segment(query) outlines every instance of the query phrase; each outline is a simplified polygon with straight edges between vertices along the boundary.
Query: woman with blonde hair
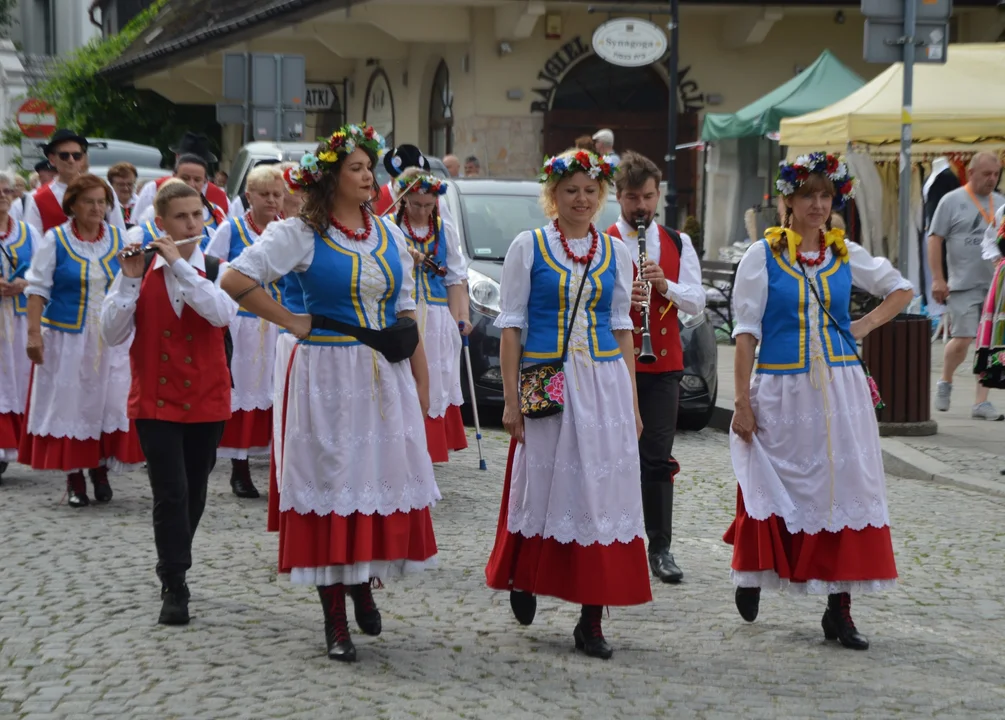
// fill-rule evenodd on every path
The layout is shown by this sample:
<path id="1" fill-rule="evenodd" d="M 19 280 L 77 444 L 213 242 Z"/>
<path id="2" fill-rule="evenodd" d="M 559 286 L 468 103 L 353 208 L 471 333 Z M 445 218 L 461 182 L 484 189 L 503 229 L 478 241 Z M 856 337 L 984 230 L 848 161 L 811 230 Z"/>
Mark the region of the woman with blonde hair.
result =
<path id="1" fill-rule="evenodd" d="M 641 604 L 651 601 L 640 484 L 627 481 L 640 475 L 638 443 L 641 426 L 635 389 L 633 325 L 630 315 L 633 266 L 627 246 L 596 230 L 594 223 L 606 199 L 616 163 L 585 150 L 570 151 L 547 160 L 540 175 L 542 207 L 550 221 L 546 226 L 518 234 L 506 254 L 501 283 L 501 312 L 495 324 L 502 329 L 501 362 L 505 401 L 503 424 L 512 437 L 495 544 L 486 569 L 487 584 L 493 589 L 510 591 L 510 605 L 519 623 L 529 626 L 536 615 L 536 595 L 549 595 L 583 606 L 573 634 L 576 648 L 590 656 L 607 659 L 614 653 L 603 636 L 601 624 L 603 606 Z M 521 332 L 527 330 L 526 345 L 521 350 Z"/>
<path id="2" fill-rule="evenodd" d="M 834 156 L 816 153 L 782 164 L 776 185 L 785 202 L 783 226 L 767 229 L 765 239 L 750 246 L 737 268 L 733 299 L 736 321 L 735 406 L 730 439 L 733 466 L 738 483 L 735 519 L 723 539 L 733 546 L 732 573 L 737 611 L 748 623 L 756 620 L 762 587 L 829 596 L 821 624 L 826 640 L 838 640 L 844 647 L 865 650 L 870 644 L 857 630 L 850 613 L 851 593 L 883 591 L 894 586 L 897 578 L 885 494 L 885 477 L 875 411 L 880 400 L 860 358 L 856 343 L 901 312 L 912 299 L 911 285 L 885 258 L 875 258 L 832 226 L 832 209 L 841 209 L 854 192 L 854 181 L 845 165 Z M 852 322 L 849 307 L 852 285 L 885 299 L 875 310 Z"/>
<path id="3" fill-rule="evenodd" d="M 440 498 L 422 429 L 428 405 L 429 382 L 423 347 L 415 321 L 411 259 L 405 238 L 395 225 L 371 214 L 368 203 L 375 190 L 374 167 L 385 147 L 383 138 L 370 126 L 348 125 L 335 132 L 286 175 L 289 184 L 304 191 L 306 200 L 299 216 L 270 225 L 261 240 L 237 257 L 223 278 L 223 287 L 248 310 L 287 329 L 298 338 L 284 381 L 281 440 L 276 457 L 279 493 L 279 569 L 296 584 L 316 586 L 321 601 L 328 658 L 348 663 L 357 659 L 347 620 L 346 595 L 352 599 L 356 623 L 364 633 L 373 637 L 382 633 L 382 619 L 371 592 L 371 580 L 386 580 L 435 566 L 437 551 L 429 508 Z M 304 291 L 305 314 L 294 314 L 261 288 L 294 271 Z"/>
<path id="4" fill-rule="evenodd" d="M 273 428 L 273 385 L 277 330 L 276 326 L 261 319 L 242 307 L 230 328 L 233 347 L 231 370 L 233 382 L 231 419 L 227 421 L 218 456 L 231 459 L 232 469 L 230 482 L 234 495 L 243 498 L 259 498 L 259 493 L 251 479 L 249 457 L 269 455 Z M 249 208 L 243 216 L 229 219 L 218 228 L 207 250 L 208 254 L 230 263 L 259 240 L 266 227 L 279 218 L 287 191 L 282 174 L 276 165 L 260 165 L 249 173 L 246 184 Z M 274 298 L 280 298 L 279 286 L 273 282 L 268 289 Z"/>

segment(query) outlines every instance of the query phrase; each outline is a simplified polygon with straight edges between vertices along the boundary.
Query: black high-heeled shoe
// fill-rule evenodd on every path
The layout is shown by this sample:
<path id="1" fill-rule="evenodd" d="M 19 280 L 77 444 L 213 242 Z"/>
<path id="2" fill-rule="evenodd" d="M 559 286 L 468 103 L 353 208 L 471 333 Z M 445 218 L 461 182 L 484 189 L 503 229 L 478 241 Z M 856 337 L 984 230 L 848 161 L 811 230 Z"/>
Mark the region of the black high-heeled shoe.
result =
<path id="1" fill-rule="evenodd" d="M 868 639 L 858 632 L 850 613 L 851 598 L 849 593 L 840 593 L 828 595 L 828 606 L 822 618 L 822 629 L 827 640 L 838 640 L 843 647 L 858 650 L 867 650 L 869 646 Z"/>
<path id="2" fill-rule="evenodd" d="M 588 656 L 603 659 L 610 659 L 613 654 L 613 650 L 603 636 L 601 623 L 603 608 L 597 605 L 582 605 L 581 618 L 574 631 L 574 639 L 576 648 Z"/>

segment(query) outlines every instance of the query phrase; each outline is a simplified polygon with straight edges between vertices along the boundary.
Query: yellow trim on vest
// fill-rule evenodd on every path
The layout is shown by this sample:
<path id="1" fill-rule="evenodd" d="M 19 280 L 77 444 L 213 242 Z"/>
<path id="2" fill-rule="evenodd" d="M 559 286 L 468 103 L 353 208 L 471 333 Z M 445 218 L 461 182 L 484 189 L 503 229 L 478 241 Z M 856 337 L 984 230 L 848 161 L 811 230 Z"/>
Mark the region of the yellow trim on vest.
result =
<path id="1" fill-rule="evenodd" d="M 806 368 L 807 326 L 807 313 L 806 286 L 807 278 L 787 265 L 783 258 L 775 256 L 774 260 L 784 272 L 797 279 L 799 286 L 799 362 L 793 363 L 776 364 L 758 363 L 758 368 L 768 370 L 797 370 Z"/>
<path id="2" fill-rule="evenodd" d="M 120 248 L 120 234 L 118 228 L 114 226 L 107 225 L 110 232 L 111 242 L 109 253 L 105 256 L 101 258 L 101 264 L 105 269 L 108 276 L 108 281 L 105 289 L 106 291 L 117 273 L 113 270 L 110 265 L 111 260 L 117 256 Z"/>
<path id="3" fill-rule="evenodd" d="M 540 228 L 533 231 L 543 258 L 548 265 L 559 274 L 559 303 L 557 337 L 556 349 L 552 352 L 524 352 L 524 358 L 537 359 L 554 359 L 564 345 L 565 327 L 565 319 L 567 300 L 567 279 L 570 272 L 552 259 L 544 233 Z"/>
<path id="4" fill-rule="evenodd" d="M 309 342 L 320 344 L 331 344 L 335 345 L 342 344 L 350 344 L 360 342 L 359 340 L 351 336 L 343 335 L 334 335 L 330 336 L 326 335 L 309 335 L 306 340 Z"/>
<path id="5" fill-rule="evenodd" d="M 377 327 L 381 328 L 385 318 L 388 300 L 393 296 L 396 288 L 394 276 L 389 264 L 384 256 L 388 249 L 390 233 L 382 220 L 375 216 L 371 216 L 378 227 L 381 240 L 378 247 L 372 252 L 379 265 L 383 268 L 388 284 L 387 289 L 382 299 L 378 300 L 378 310 Z"/>
<path id="6" fill-rule="evenodd" d="M 75 324 L 64 323 L 48 319 L 43 315 L 41 323 L 49 326 L 71 330 L 78 330 L 82 328 L 85 309 L 87 302 L 87 277 L 88 261 L 80 257 L 75 254 L 66 238 L 61 225 L 53 228 L 59 241 L 63 246 L 69 256 L 80 264 L 81 300 L 78 310 L 77 320 Z"/>
<path id="7" fill-rule="evenodd" d="M 320 237 L 331 249 L 352 259 L 352 267 L 351 272 L 353 281 L 350 285 L 350 292 L 354 309 L 356 313 L 359 327 L 367 327 L 365 316 L 361 303 L 359 294 L 360 272 L 360 257 L 358 252 L 348 250 L 340 246 L 332 240 L 327 231 Z"/>
<path id="8" fill-rule="evenodd" d="M 830 322 L 826 312 L 822 312 L 823 319 L 822 332 L 825 342 L 828 358 L 831 362 L 844 362 L 857 361 L 855 354 L 836 356 L 834 352 L 829 333 L 827 332 L 827 328 Z M 835 273 L 841 266 L 841 259 L 837 257 L 832 253 L 832 264 L 830 268 L 818 274 L 820 279 L 823 291 L 823 299 L 829 309 L 831 297 L 827 278 Z M 839 327 L 837 331 L 840 335 L 841 331 Z"/>
<path id="9" fill-rule="evenodd" d="M 594 285 L 594 295 L 587 307 L 587 311 L 590 318 L 590 333 L 593 346 L 592 350 L 596 358 L 618 357 L 621 353 L 619 345 L 609 351 L 601 351 L 597 333 L 595 309 L 602 295 L 603 287 L 600 277 L 609 266 L 613 251 L 610 237 L 605 233 L 601 233 L 604 245 L 604 259 L 591 274 Z"/>

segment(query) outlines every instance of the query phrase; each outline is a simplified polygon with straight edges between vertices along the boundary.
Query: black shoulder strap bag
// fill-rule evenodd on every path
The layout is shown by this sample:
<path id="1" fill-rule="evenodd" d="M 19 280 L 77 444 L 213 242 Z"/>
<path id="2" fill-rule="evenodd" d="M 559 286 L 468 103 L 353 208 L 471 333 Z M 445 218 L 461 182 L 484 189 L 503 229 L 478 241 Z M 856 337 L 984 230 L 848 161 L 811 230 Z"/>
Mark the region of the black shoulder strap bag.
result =
<path id="1" fill-rule="evenodd" d="M 561 360 L 535 364 L 522 369 L 520 375 L 521 413 L 528 418 L 542 418 L 561 413 L 564 409 L 564 389 L 565 385 L 564 364 L 567 358 L 569 341 L 576 318 L 582 294 L 589 271 L 589 264 L 587 264 L 580 282 L 576 298 L 565 334 Z"/>
<path id="2" fill-rule="evenodd" d="M 380 330 L 348 324 L 323 315 L 311 314 L 312 328 L 336 332 L 350 336 L 380 353 L 391 363 L 397 363 L 411 358 L 420 342 L 418 326 L 414 319 L 406 317 L 398 319 L 394 324 Z"/>

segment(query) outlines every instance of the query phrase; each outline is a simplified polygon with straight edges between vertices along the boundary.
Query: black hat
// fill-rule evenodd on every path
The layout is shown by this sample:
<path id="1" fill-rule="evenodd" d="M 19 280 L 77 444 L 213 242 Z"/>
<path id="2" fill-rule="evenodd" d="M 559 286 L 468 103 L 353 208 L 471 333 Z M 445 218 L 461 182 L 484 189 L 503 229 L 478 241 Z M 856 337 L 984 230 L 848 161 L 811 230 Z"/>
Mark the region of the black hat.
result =
<path id="1" fill-rule="evenodd" d="M 383 161 L 385 168 L 391 177 L 396 179 L 406 168 L 417 167 L 424 171 L 430 171 L 429 161 L 423 155 L 418 147 L 408 144 L 403 144 L 384 155 Z"/>
<path id="2" fill-rule="evenodd" d="M 56 172 L 56 168 L 47 160 L 43 160 L 36 163 L 32 169 L 36 172 L 48 171 L 51 172 Z"/>
<path id="3" fill-rule="evenodd" d="M 86 138 L 68 129 L 57 129 L 49 140 L 49 142 L 42 147 L 43 154 L 47 156 L 52 152 L 53 148 L 61 143 L 70 141 L 78 143 L 85 152 L 88 147 L 88 142 Z"/>
<path id="4" fill-rule="evenodd" d="M 218 162 L 218 158 L 210 151 L 209 138 L 205 135 L 186 131 L 180 140 L 176 145 L 170 147 L 169 150 L 177 155 L 190 154 L 196 155 L 203 158 L 206 162 L 210 164 Z"/>

